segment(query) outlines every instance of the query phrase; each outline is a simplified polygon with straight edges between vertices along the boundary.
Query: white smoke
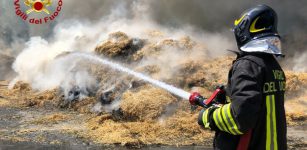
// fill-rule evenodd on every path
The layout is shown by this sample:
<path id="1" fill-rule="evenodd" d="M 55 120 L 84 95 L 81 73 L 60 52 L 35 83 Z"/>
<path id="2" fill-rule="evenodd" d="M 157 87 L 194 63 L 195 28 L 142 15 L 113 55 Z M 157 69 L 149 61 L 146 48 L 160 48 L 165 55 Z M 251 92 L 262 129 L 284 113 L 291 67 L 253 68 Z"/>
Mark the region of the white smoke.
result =
<path id="1" fill-rule="evenodd" d="M 306 67 L 307 61 L 307 52 L 303 53 L 300 53 L 295 55 L 295 56 L 293 57 L 297 59 L 293 59 L 294 66 L 293 67 L 293 71 L 302 72 L 307 72 L 307 65 Z"/>
<path id="2" fill-rule="evenodd" d="M 11 87 L 18 81 L 23 81 L 31 84 L 32 88 L 35 90 L 43 91 L 60 87 L 63 91 L 67 99 L 73 99 L 73 97 L 69 97 L 73 94 L 71 90 L 75 88 L 79 91 L 78 95 L 81 99 L 85 95 L 86 95 L 98 85 L 95 79 L 88 74 L 86 68 L 81 68 L 77 66 L 80 64 L 81 60 L 74 58 L 62 56 L 59 55 L 65 55 L 65 52 L 68 53 L 72 51 L 68 48 L 73 46 L 74 43 L 71 38 L 63 38 L 66 36 L 62 35 L 62 41 L 58 41 L 54 43 L 49 43 L 41 38 L 39 37 L 34 37 L 26 44 L 26 48 L 22 52 L 16 59 L 13 65 L 13 69 L 19 74 L 11 83 Z"/>
<path id="3" fill-rule="evenodd" d="M 233 46 L 228 41 L 228 40 L 219 35 L 213 36 L 213 39 L 209 38 L 213 35 L 201 32 L 190 25 L 182 29 L 170 29 L 160 26 L 153 21 L 146 13 L 147 8 L 149 7 L 146 2 L 140 1 L 134 1 L 133 6 L 133 17 L 127 18 L 124 14 L 129 10 L 121 4 L 119 4 L 114 8 L 109 16 L 103 17 L 97 22 L 83 22 L 76 20 L 68 20 L 58 24 L 53 31 L 53 37 L 47 40 L 40 37 L 31 37 L 22 51 L 17 57 L 13 65 L 13 69 L 18 74 L 14 81 L 10 84 L 12 85 L 18 81 L 23 81 L 31 84 L 32 88 L 36 90 L 42 91 L 55 88 L 60 87 L 65 91 L 65 96 L 69 97 L 73 88 L 77 88 L 86 95 L 88 89 L 92 89 L 98 85 L 93 77 L 87 72 L 86 68 L 82 68 L 78 67 L 78 62 L 83 61 L 73 57 L 65 57 L 60 55 L 69 55 L 69 53 L 77 51 L 82 52 L 92 53 L 96 45 L 107 39 L 109 33 L 120 31 L 124 32 L 130 36 L 139 38 L 159 41 L 162 39 L 150 37 L 147 33 L 149 31 L 156 30 L 162 32 L 164 39 L 179 39 L 184 36 L 188 35 L 194 39 L 197 39 L 199 43 L 205 43 L 214 41 L 220 45 L 217 50 L 222 51 Z M 158 64 L 162 64 L 166 68 L 172 68 L 173 64 L 176 63 L 186 55 L 175 49 L 170 49 L 161 54 L 160 60 L 150 61 Z M 201 56 L 200 53 L 195 53 L 194 56 Z M 209 43 L 208 48 L 214 48 Z M 197 49 L 197 51 L 202 51 L 202 49 Z"/>

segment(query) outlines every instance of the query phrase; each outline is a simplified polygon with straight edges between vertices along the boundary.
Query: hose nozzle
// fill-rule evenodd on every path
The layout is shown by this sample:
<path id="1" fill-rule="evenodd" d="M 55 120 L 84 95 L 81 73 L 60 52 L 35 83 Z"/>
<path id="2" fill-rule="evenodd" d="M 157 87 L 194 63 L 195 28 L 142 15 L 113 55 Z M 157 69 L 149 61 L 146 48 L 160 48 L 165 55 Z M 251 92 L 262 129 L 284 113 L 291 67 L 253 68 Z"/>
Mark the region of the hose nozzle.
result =
<path id="1" fill-rule="evenodd" d="M 199 106 L 203 107 L 207 106 L 205 104 L 206 98 L 205 98 L 200 95 L 201 94 L 197 92 L 193 92 L 190 97 L 189 100 L 190 104 L 193 106 Z"/>

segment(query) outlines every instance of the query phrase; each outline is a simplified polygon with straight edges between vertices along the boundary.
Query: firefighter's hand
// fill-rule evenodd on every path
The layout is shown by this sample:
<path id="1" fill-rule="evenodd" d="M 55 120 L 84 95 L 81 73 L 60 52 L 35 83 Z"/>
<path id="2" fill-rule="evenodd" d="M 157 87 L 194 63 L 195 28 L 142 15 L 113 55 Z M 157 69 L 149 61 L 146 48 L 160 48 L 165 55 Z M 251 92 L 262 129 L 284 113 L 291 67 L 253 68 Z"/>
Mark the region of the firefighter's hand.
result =
<path id="1" fill-rule="evenodd" d="M 200 111 L 198 118 L 198 124 L 202 127 L 206 129 L 210 129 L 210 119 L 212 115 L 212 114 L 216 108 L 219 108 L 216 106 L 212 106 L 206 109 L 207 108 L 205 108 Z"/>
<path id="2" fill-rule="evenodd" d="M 220 85 L 215 88 L 217 89 L 221 89 L 221 92 L 218 93 L 215 99 L 215 102 L 219 104 L 226 104 L 226 93 L 225 86 L 224 85 Z"/>

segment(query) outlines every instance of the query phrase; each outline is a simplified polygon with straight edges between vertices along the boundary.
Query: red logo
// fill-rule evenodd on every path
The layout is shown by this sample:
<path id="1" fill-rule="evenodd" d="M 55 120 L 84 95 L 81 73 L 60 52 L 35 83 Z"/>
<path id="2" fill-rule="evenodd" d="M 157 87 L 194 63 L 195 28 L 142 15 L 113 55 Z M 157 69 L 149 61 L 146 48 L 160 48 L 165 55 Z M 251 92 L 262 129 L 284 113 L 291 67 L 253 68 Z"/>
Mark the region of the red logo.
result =
<path id="1" fill-rule="evenodd" d="M 15 10 L 16 15 L 18 16 L 25 21 L 26 21 L 32 24 L 40 24 L 47 23 L 54 20 L 59 14 L 62 8 L 63 2 L 62 0 L 58 0 L 56 4 L 55 8 L 53 12 L 50 11 L 53 6 L 52 4 L 52 0 L 22 0 L 25 2 L 21 3 L 20 4 L 20 0 L 14 0 Z M 42 15 L 43 17 L 38 18 L 32 17 L 31 19 L 31 15 L 35 13 L 37 13 Z M 24 5 L 26 9 L 24 12 L 22 9 L 22 5 Z"/>

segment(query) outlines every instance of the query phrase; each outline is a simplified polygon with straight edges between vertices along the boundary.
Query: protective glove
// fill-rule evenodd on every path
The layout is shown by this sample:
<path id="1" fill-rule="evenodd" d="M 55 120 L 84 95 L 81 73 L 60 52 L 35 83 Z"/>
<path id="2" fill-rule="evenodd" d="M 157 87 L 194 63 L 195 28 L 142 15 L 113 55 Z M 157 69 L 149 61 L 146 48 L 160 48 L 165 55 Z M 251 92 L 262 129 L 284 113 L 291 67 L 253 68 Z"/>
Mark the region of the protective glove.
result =
<path id="1" fill-rule="evenodd" d="M 226 104 L 226 90 L 224 85 L 219 85 L 215 88 L 217 89 L 221 89 L 221 93 L 220 91 L 216 96 L 215 101 L 217 104 Z"/>
<path id="2" fill-rule="evenodd" d="M 212 116 L 212 114 L 216 108 L 217 110 L 217 108 L 221 106 L 215 105 L 214 106 L 210 106 L 210 107 L 206 109 L 207 108 L 202 109 L 199 114 L 198 119 L 198 124 L 202 127 L 206 129 L 211 129 L 210 124 L 210 119 Z"/>

